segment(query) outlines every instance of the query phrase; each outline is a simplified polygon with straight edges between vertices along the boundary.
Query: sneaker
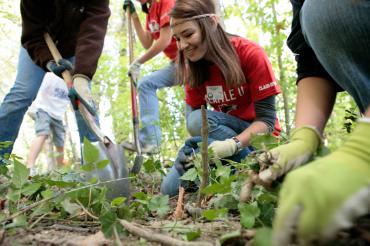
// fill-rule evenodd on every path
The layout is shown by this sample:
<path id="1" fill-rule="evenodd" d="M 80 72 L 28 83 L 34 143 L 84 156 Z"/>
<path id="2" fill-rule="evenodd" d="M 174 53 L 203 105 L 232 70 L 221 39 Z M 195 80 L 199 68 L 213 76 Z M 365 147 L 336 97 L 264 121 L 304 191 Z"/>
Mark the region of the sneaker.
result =
<path id="1" fill-rule="evenodd" d="M 150 144 L 143 144 L 141 150 L 143 152 L 141 153 L 150 155 L 157 154 L 160 152 L 158 146 Z M 121 143 L 121 146 L 125 149 L 132 152 L 137 152 L 136 147 L 136 146 L 134 143 L 126 141 L 125 141 Z"/>
<path id="2" fill-rule="evenodd" d="M 34 176 L 38 175 L 38 172 L 36 167 L 32 167 L 31 166 L 29 175 L 33 177 Z"/>

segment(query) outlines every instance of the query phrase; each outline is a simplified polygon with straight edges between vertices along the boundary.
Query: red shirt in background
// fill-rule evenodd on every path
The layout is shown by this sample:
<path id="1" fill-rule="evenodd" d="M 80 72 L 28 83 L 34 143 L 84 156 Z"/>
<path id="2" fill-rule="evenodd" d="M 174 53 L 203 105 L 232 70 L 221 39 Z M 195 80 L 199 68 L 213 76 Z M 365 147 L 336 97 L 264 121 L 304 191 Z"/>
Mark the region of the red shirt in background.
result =
<path id="1" fill-rule="evenodd" d="M 185 100 L 187 104 L 194 108 L 198 108 L 206 103 L 210 104 L 216 111 L 223 112 L 247 121 L 253 121 L 256 116 L 254 108 L 254 102 L 258 101 L 277 94 L 282 93 L 276 81 L 271 65 L 264 50 L 257 44 L 241 37 L 234 37 L 230 39 L 239 57 L 242 70 L 247 82 L 239 86 L 228 88 L 221 72 L 216 65 L 211 65 L 208 70 L 208 79 L 200 86 L 196 88 L 190 88 L 188 84 L 185 85 L 185 91 L 186 93 Z M 275 131 L 279 132 L 281 129 L 277 119 L 275 122 Z"/>
<path id="2" fill-rule="evenodd" d="M 171 10 L 174 5 L 175 1 L 173 0 L 153 0 L 146 18 L 146 29 L 150 32 L 153 39 L 155 40 L 159 39 L 160 35 L 160 29 L 165 26 L 169 25 L 170 19 L 168 15 L 169 11 Z M 163 51 L 168 58 L 172 60 L 175 60 L 177 56 L 177 46 L 176 41 L 173 36 L 171 42 L 167 48 Z"/>

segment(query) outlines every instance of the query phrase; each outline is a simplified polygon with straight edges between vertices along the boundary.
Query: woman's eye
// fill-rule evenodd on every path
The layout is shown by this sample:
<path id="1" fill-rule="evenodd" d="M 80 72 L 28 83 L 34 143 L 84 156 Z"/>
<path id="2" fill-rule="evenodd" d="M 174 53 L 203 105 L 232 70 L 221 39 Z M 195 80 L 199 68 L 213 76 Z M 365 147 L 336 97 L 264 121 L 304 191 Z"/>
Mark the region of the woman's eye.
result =
<path id="1" fill-rule="evenodd" d="M 186 38 L 190 38 L 191 37 L 193 33 L 188 33 L 183 36 Z"/>

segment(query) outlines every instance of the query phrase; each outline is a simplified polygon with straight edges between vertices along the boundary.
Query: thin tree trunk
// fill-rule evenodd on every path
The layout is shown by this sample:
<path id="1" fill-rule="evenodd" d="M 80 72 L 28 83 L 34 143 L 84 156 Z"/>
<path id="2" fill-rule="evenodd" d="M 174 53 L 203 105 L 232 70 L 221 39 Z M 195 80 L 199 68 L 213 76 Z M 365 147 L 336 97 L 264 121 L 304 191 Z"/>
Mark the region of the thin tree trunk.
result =
<path id="1" fill-rule="evenodd" d="M 278 64 L 279 70 L 279 82 L 281 86 L 283 93 L 282 92 L 284 109 L 285 121 L 285 129 L 287 136 L 288 134 L 289 137 L 291 128 L 290 125 L 290 119 L 289 104 L 289 100 L 287 86 L 286 78 L 285 73 L 285 69 L 282 60 L 283 53 L 282 49 L 282 45 L 277 45 L 276 51 L 277 53 Z M 276 10 L 275 3 L 276 2 L 272 1 L 272 5 L 273 19 L 276 32 L 275 35 L 277 40 L 279 38 L 280 32 L 279 23 L 278 23 Z"/>

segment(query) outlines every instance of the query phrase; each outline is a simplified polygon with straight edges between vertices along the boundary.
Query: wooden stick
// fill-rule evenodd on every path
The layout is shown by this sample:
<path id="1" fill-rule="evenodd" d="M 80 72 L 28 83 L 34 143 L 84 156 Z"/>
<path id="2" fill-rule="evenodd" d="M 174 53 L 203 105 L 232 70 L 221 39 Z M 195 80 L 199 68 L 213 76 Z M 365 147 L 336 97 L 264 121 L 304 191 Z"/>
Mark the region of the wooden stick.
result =
<path id="1" fill-rule="evenodd" d="M 173 218 L 177 220 L 178 219 L 182 219 L 184 215 L 184 198 L 185 190 L 184 188 L 180 186 L 179 188 L 179 192 L 177 204 L 175 211 L 173 215 Z"/>
<path id="2" fill-rule="evenodd" d="M 200 187 L 198 193 L 197 202 L 197 206 L 201 208 L 201 204 L 203 197 L 202 190 L 208 185 L 209 181 L 209 173 L 208 152 L 208 130 L 209 132 L 208 125 L 207 114 L 204 105 L 201 106 L 202 118 L 202 126 L 201 130 L 202 140 L 201 152 L 202 160 L 202 169 L 203 173 L 201 182 Z"/>
<path id="3" fill-rule="evenodd" d="M 144 229 L 125 220 L 119 220 L 122 226 L 128 231 L 132 234 L 143 238 L 149 241 L 159 243 L 163 245 L 174 246 L 209 246 L 213 245 L 212 243 L 208 242 L 188 242 L 173 238 L 166 235 L 159 234 L 147 229 Z"/>

